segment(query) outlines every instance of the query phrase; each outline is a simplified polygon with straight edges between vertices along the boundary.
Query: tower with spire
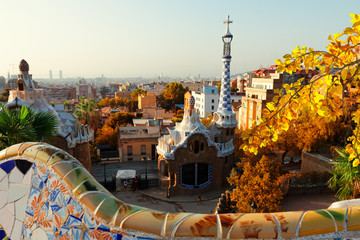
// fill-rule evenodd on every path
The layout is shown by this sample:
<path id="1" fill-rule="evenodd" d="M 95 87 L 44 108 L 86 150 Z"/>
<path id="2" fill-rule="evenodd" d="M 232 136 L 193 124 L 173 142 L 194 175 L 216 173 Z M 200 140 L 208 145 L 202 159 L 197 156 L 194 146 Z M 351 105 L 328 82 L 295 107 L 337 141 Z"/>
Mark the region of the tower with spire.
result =
<path id="1" fill-rule="evenodd" d="M 219 106 L 209 127 L 205 127 L 200 120 L 199 111 L 194 108 L 195 103 L 195 99 L 189 91 L 185 95 L 185 101 L 184 116 L 182 122 L 176 124 L 175 129 L 168 129 L 169 134 L 159 138 L 157 147 L 158 159 L 159 182 L 162 189 L 166 190 L 167 196 L 179 194 L 198 194 L 211 190 L 220 189 L 227 185 L 227 178 L 233 166 L 234 152 L 234 146 L 233 142 L 234 130 L 237 124 L 236 117 L 232 111 L 230 89 L 230 63 L 231 59 L 230 50 L 230 44 L 233 37 L 229 30 L 229 23 L 231 23 L 228 16 L 226 22 L 226 31 L 222 38 L 224 43 L 223 62 L 223 72 L 221 84 L 221 90 Z"/>
<path id="2" fill-rule="evenodd" d="M 232 110 L 231 102 L 230 77 L 230 73 L 231 51 L 231 44 L 233 36 L 230 32 L 229 28 L 229 24 L 233 22 L 229 20 L 229 14 L 224 22 L 226 25 L 226 31 L 222 37 L 223 45 L 223 52 L 222 61 L 223 65 L 222 72 L 221 89 L 218 107 L 217 111 L 214 113 L 214 117 L 210 127 L 213 132 L 213 137 L 215 141 L 222 143 L 227 142 L 234 137 L 234 131 L 237 125 L 236 115 Z"/>

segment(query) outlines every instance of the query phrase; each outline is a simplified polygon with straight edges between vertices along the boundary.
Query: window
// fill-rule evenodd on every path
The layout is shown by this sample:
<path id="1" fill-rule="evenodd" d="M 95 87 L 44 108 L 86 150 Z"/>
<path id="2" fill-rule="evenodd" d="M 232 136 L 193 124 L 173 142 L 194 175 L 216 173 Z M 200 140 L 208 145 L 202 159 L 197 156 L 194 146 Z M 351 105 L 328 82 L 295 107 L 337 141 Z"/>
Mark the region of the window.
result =
<path id="1" fill-rule="evenodd" d="M 247 104 L 245 103 L 243 104 L 244 108 L 247 108 Z"/>
<path id="2" fill-rule="evenodd" d="M 211 109 L 214 110 L 214 106 L 212 106 Z"/>
<path id="3" fill-rule="evenodd" d="M 214 103 L 214 99 L 212 99 L 212 103 Z"/>
<path id="4" fill-rule="evenodd" d="M 230 132 L 228 128 L 226 131 L 226 136 L 229 136 L 230 134 Z"/>
<path id="5" fill-rule="evenodd" d="M 141 145 L 141 155 L 146 155 L 146 145 Z"/>
<path id="6" fill-rule="evenodd" d="M 133 154 L 132 149 L 132 145 L 128 145 L 127 148 L 127 154 L 128 156 L 132 156 Z"/>
<path id="7" fill-rule="evenodd" d="M 212 90 L 212 93 L 214 93 L 214 90 Z"/>
<path id="8" fill-rule="evenodd" d="M 194 153 L 199 153 L 199 141 L 197 140 L 195 140 L 194 145 Z"/>
<path id="9" fill-rule="evenodd" d="M 192 164 L 188 164 L 181 166 L 180 171 L 180 185 L 183 187 L 193 189 L 202 188 L 208 186 L 211 182 L 211 173 L 212 169 L 211 164 L 205 163 L 190 163 Z"/>
<path id="10" fill-rule="evenodd" d="M 205 143 L 201 142 L 200 147 L 200 151 L 204 151 L 204 144 Z"/>

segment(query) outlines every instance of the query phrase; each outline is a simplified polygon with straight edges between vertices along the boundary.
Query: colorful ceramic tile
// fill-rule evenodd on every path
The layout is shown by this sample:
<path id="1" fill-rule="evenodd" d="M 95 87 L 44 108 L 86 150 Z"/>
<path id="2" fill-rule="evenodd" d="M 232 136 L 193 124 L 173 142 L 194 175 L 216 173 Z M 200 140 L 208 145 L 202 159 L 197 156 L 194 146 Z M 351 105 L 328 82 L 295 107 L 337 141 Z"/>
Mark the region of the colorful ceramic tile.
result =
<path id="1" fill-rule="evenodd" d="M 250 238 L 269 239 L 278 237 L 278 229 L 274 217 L 270 214 L 252 213 L 248 213 L 250 214 L 245 214 L 240 217 L 234 224 L 230 232 L 229 233 L 229 237 L 234 239 L 243 238 Z"/>
<path id="2" fill-rule="evenodd" d="M 10 235 L 12 231 L 14 224 L 14 216 L 8 212 L 5 208 L 1 208 L 3 209 L 0 209 L 0 224 L 8 235 Z"/>
<path id="3" fill-rule="evenodd" d="M 28 196 L 28 194 L 26 195 L 17 201 L 15 203 L 15 207 L 16 211 L 15 216 L 17 220 L 23 221 L 25 217 L 25 212 L 26 206 L 28 199 L 29 194 Z"/>
<path id="4" fill-rule="evenodd" d="M 52 155 L 60 151 L 60 149 L 49 145 L 46 145 L 38 151 L 36 155 L 36 159 L 41 161 L 46 164 Z"/>
<path id="5" fill-rule="evenodd" d="M 11 183 L 9 185 L 9 189 L 8 194 L 9 192 L 8 198 L 8 202 L 12 202 L 17 200 L 21 198 L 27 194 L 28 194 L 30 190 L 30 186 L 21 184 Z"/>
<path id="6" fill-rule="evenodd" d="M 89 192 L 88 194 L 84 195 L 80 198 L 80 202 L 87 206 L 91 211 L 95 211 L 95 210 L 102 201 L 109 197 L 109 195 L 101 192 Z"/>
<path id="7" fill-rule="evenodd" d="M 154 211 L 141 211 L 137 213 L 129 216 L 124 222 L 122 226 L 123 228 L 127 229 L 131 229 L 139 231 L 143 231 L 149 233 L 159 235 L 161 235 L 162 230 L 165 219 L 166 214 L 164 212 Z M 148 221 L 143 221 L 140 219 L 145 219 Z M 151 222 L 151 224 L 148 223 Z"/>
<path id="8" fill-rule="evenodd" d="M 33 163 L 30 162 L 25 160 L 15 160 L 15 164 L 18 169 L 25 175 L 31 167 Z"/>
<path id="9" fill-rule="evenodd" d="M 83 235 L 82 229 L 77 227 L 73 227 L 71 230 L 72 239 L 76 240 L 77 239 L 82 239 L 82 233 Z"/>
<path id="10" fill-rule="evenodd" d="M 44 184 L 42 180 L 37 174 L 33 174 L 32 181 L 32 186 L 40 190 L 43 188 Z"/>
<path id="11" fill-rule="evenodd" d="M 38 142 L 25 142 L 27 143 L 23 143 L 20 147 L 18 151 L 19 156 L 20 155 L 23 155 L 24 151 L 31 146 L 39 144 Z"/>
<path id="12" fill-rule="evenodd" d="M 190 216 L 181 222 L 176 231 L 174 236 L 177 237 L 199 237 L 204 236 L 216 238 L 217 236 L 217 220 L 216 215 L 212 214 L 195 214 Z"/>
<path id="13" fill-rule="evenodd" d="M 347 230 L 350 231 L 355 231 L 360 230 L 360 207 L 350 207 L 349 210 L 348 217 Z"/>
<path id="14" fill-rule="evenodd" d="M 82 207 L 74 200 L 72 199 L 68 202 L 67 207 L 67 208 L 70 213 L 71 214 L 77 217 L 80 217 L 82 214 L 83 210 Z"/>
<path id="15" fill-rule="evenodd" d="M 13 160 L 9 160 L 11 161 L 7 161 L 1 164 L 0 163 L 0 168 L 6 172 L 8 174 L 12 171 L 15 166 L 15 161 Z"/>
<path id="16" fill-rule="evenodd" d="M 44 144 L 35 144 L 37 145 L 33 145 L 29 147 L 25 150 L 24 151 L 22 155 L 27 157 L 34 158 L 35 158 L 36 155 L 40 148 L 41 148 L 46 145 Z M 21 150 L 21 149 L 22 148 L 18 149 Z"/>
<path id="17" fill-rule="evenodd" d="M 18 155 L 18 151 L 20 147 L 23 144 L 21 143 L 17 144 L 11 146 L 6 149 L 6 158 L 12 157 Z"/>
<path id="18" fill-rule="evenodd" d="M 6 149 L 2 150 L 0 152 L 0 160 L 1 160 L 5 159 L 6 155 Z"/>
<path id="19" fill-rule="evenodd" d="M 7 173 L 3 170 L 0 168 L 0 182 L 6 175 L 7 177 Z"/>
<path id="20" fill-rule="evenodd" d="M 8 202 L 8 191 L 0 191 L 0 197 L 1 195 L 0 200 L 0 209 L 2 209 Z"/>
<path id="21" fill-rule="evenodd" d="M 21 239 L 23 224 L 23 222 L 18 220 L 15 220 L 15 222 L 11 235 L 11 239 L 15 240 L 20 239 Z"/>
<path id="22" fill-rule="evenodd" d="M 9 175 L 9 182 L 16 183 L 21 183 L 24 176 L 24 175 L 16 166 L 11 172 Z"/>
<path id="23" fill-rule="evenodd" d="M 35 208 L 38 201 L 40 195 L 40 191 L 39 190 L 35 188 L 31 188 L 31 189 L 27 205 L 25 211 L 28 214 L 32 216 L 34 215 Z"/>
<path id="24" fill-rule="evenodd" d="M 71 171 L 72 171 L 76 168 L 83 167 L 78 164 L 70 162 L 58 162 L 52 166 L 52 168 L 61 178 L 65 176 L 65 175 Z"/>
<path id="25" fill-rule="evenodd" d="M 4 177 L 0 182 L 0 191 L 8 191 L 9 187 L 9 185 L 8 176 Z"/>
<path id="26" fill-rule="evenodd" d="M 109 197 L 102 202 L 101 205 L 99 205 L 95 214 L 99 217 L 103 219 L 108 222 L 110 222 L 112 219 L 114 215 L 120 207 L 121 206 L 123 205 L 120 201 L 112 197 Z"/>
<path id="27" fill-rule="evenodd" d="M 15 204 L 13 203 L 8 203 L 4 208 L 12 215 L 14 216 L 15 214 L 15 210 L 14 207 L 15 209 Z"/>
<path id="28" fill-rule="evenodd" d="M 329 214 L 323 210 L 318 210 L 314 211 L 307 211 L 304 216 L 301 223 L 299 231 L 299 237 L 312 235 L 323 234 L 333 232 L 335 231 L 335 224 L 333 220 Z"/>
<path id="29" fill-rule="evenodd" d="M 345 208 L 327 209 L 325 210 L 332 215 L 335 221 L 337 227 L 337 231 L 342 231 L 344 229 L 345 219 L 347 209 L 345 206 Z"/>
<path id="30" fill-rule="evenodd" d="M 294 238 L 296 234 L 296 229 L 299 221 L 304 212 L 302 211 L 295 211 L 293 212 L 284 212 L 272 213 L 272 215 L 274 215 L 278 221 L 279 222 L 282 233 L 282 238 Z"/>
<path id="31" fill-rule="evenodd" d="M 76 226 L 80 226 L 82 223 L 81 219 L 77 217 L 70 215 L 68 218 L 68 222 L 67 220 L 66 224 L 68 227 Z"/>
<path id="32" fill-rule="evenodd" d="M 33 170 L 31 167 L 24 176 L 22 182 L 24 184 L 28 185 L 32 184 Z"/>
<path id="33" fill-rule="evenodd" d="M 47 239 L 47 235 L 45 231 L 44 230 L 40 228 L 36 228 L 32 233 L 31 239 L 40 239 L 38 240 L 43 239 Z"/>
<path id="34" fill-rule="evenodd" d="M 94 217 L 90 216 L 89 213 L 85 212 L 83 218 L 83 223 L 90 229 L 94 229 L 96 228 L 98 224 Z"/>

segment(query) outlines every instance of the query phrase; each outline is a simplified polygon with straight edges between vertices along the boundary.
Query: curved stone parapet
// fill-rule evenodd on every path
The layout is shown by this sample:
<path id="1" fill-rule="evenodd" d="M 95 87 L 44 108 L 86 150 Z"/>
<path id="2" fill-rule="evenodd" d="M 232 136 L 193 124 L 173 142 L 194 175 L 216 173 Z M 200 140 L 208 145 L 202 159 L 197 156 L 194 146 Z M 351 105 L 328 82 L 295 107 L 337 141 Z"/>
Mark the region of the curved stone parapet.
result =
<path id="1" fill-rule="evenodd" d="M 94 179 L 92 175 L 74 158 L 64 151 L 44 143 L 24 143 L 14 145 L 0 152 L 0 239 L 33 239 L 164 239 L 191 238 L 246 239 L 250 238 L 267 239 L 323 239 L 360 237 L 360 206 L 354 206 L 301 212 L 256 213 L 216 214 L 170 213 L 158 211 L 133 205 L 122 201 L 116 198 Z"/>

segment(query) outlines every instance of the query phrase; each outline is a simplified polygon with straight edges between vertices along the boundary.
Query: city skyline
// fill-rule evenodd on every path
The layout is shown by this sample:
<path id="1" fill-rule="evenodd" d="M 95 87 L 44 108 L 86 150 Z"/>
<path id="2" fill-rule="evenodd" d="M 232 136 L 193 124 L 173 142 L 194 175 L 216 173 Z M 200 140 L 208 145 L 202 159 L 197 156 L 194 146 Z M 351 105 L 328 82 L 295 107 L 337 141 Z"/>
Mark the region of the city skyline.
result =
<path id="1" fill-rule="evenodd" d="M 298 45 L 322 49 L 327 43 L 328 35 L 340 31 L 350 25 L 348 14 L 356 11 L 352 7 L 357 1 L 347 1 L 341 4 L 336 1 L 302 1 L 300 5 L 285 1 L 278 1 L 274 4 L 267 1 L 248 2 L 244 1 L 236 1 L 218 2 L 214 1 L 198 2 L 185 1 L 179 2 L 155 1 L 108 1 L 104 2 L 90 1 L 61 1 L 48 2 L 43 0 L 25 1 L 16 1 L 2 0 L 0 4 L 2 12 L 0 16 L 0 30 L 3 34 L 3 43 L 0 47 L 1 56 L 0 63 L 0 76 L 7 76 L 9 71 L 11 75 L 19 73 L 17 66 L 21 59 L 28 60 L 33 78 L 48 78 L 50 69 L 55 80 L 59 77 L 59 70 L 63 71 L 63 78 L 76 77 L 80 76 L 90 78 L 103 76 L 112 78 L 135 77 L 153 77 L 162 73 L 166 76 L 174 77 L 183 76 L 194 76 L 213 77 L 221 75 L 221 36 L 226 31 L 223 22 L 228 14 L 233 22 L 229 30 L 235 35 L 232 46 L 232 74 L 253 70 L 262 66 L 266 67 L 274 64 L 274 60 L 289 52 Z"/>

